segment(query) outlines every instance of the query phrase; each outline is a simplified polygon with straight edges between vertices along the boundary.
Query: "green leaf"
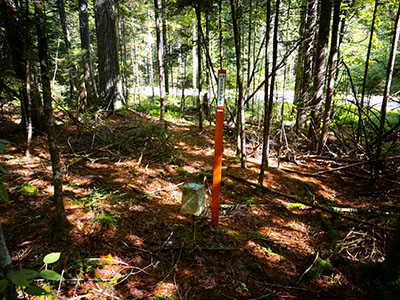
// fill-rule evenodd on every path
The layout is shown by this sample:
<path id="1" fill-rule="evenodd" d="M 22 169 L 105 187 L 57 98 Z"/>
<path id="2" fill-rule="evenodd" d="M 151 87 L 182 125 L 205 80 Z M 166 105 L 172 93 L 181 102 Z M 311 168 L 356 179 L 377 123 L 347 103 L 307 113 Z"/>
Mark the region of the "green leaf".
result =
<path id="1" fill-rule="evenodd" d="M 44 270 L 40 272 L 40 276 L 44 278 L 44 279 L 53 280 L 60 280 L 64 279 L 61 275 L 54 271 L 50 270 Z"/>
<path id="2" fill-rule="evenodd" d="M 10 272 L 13 273 L 9 275 L 9 277 L 10 281 L 16 285 L 16 286 L 21 287 L 25 287 L 30 286 L 30 285 L 27 278 L 22 274 L 18 273 L 18 271 L 14 272 Z"/>
<path id="3" fill-rule="evenodd" d="M 8 193 L 3 183 L 1 177 L 0 180 L 0 198 L 4 200 L 6 202 L 10 201 L 9 200 Z"/>
<path id="4" fill-rule="evenodd" d="M 6 289 L 8 284 L 8 280 L 4 279 L 2 280 L 0 280 L 0 294 L 5 292 Z"/>
<path id="5" fill-rule="evenodd" d="M 54 252 L 49 254 L 44 257 L 43 262 L 46 264 L 51 264 L 59 260 L 60 256 L 61 253 L 59 252 Z"/>
<path id="6" fill-rule="evenodd" d="M 0 142 L 0 153 L 3 153 L 6 148 L 5 144 L 4 144 Z"/>
<path id="7" fill-rule="evenodd" d="M 34 296 L 38 296 L 45 295 L 49 294 L 46 290 L 40 287 L 36 286 L 30 286 L 28 287 L 27 287 L 23 290 L 28 294 Z"/>
<path id="8" fill-rule="evenodd" d="M 39 276 L 39 272 L 35 271 L 36 270 L 26 269 L 21 269 L 15 272 L 23 276 L 28 280 L 34 279 L 35 278 Z"/>

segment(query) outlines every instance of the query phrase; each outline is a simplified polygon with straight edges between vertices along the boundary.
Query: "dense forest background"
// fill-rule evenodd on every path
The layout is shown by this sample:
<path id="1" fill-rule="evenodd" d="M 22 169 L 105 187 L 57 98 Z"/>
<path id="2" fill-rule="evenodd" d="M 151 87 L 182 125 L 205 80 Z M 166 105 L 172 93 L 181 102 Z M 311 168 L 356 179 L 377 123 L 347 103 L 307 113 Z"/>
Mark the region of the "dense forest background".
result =
<path id="1" fill-rule="evenodd" d="M 137 224 L 122 227 L 128 217 L 111 211 L 114 206 L 143 206 L 124 201 L 128 185 L 137 198 L 149 200 L 145 211 L 166 206 L 174 213 L 181 194 L 161 195 L 167 203 L 158 203 L 157 193 L 178 189 L 182 182 L 197 181 L 209 186 L 214 128 L 218 69 L 225 69 L 227 73 L 225 101 L 224 156 L 229 171 L 225 172 L 222 192 L 223 204 L 237 208 L 239 204 L 263 210 L 263 195 L 271 193 L 311 209 L 304 222 L 325 232 L 326 240 L 313 241 L 312 249 L 299 260 L 283 260 L 294 254 L 274 254 L 270 247 L 247 250 L 260 259 L 261 252 L 273 263 L 249 262 L 231 277 L 233 286 L 226 288 L 232 298 L 293 297 L 312 299 L 317 296 L 328 299 L 334 295 L 317 284 L 331 281 L 345 299 L 394 295 L 399 291 L 400 234 L 398 221 L 400 137 L 400 61 L 396 58 L 400 33 L 400 2 L 396 0 L 297 0 L 237 0 L 223 1 L 177 0 L 131 1 L 115 0 L 75 1 L 53 0 L 0 0 L 0 149 L 3 153 L 0 168 L 0 221 L 7 230 L 30 225 L 17 213 L 23 199 L 32 202 L 48 199 L 40 205 L 48 214 L 42 224 L 50 236 L 37 242 L 35 266 L 30 265 L 32 257 L 15 259 L 19 247 L 32 237 L 4 235 L 0 226 L 0 294 L 15 300 L 16 292 L 32 297 L 50 293 L 80 298 L 79 293 L 88 293 L 95 288 L 89 285 L 78 292 L 71 282 L 61 286 L 69 255 L 79 253 L 78 249 L 68 250 L 69 238 L 97 235 L 107 227 L 117 241 L 130 226 L 148 238 L 150 228 L 164 227 L 156 221 L 140 225 L 144 217 L 135 216 Z M 224 295 L 223 279 L 208 279 L 191 291 L 186 275 L 176 275 L 182 283 L 169 286 L 170 296 L 154 290 L 155 282 L 164 283 L 178 268 L 169 266 L 182 261 L 193 274 L 202 273 L 190 263 L 209 260 L 216 265 L 225 251 L 249 246 L 252 239 L 268 243 L 261 229 L 269 219 L 260 212 L 243 217 L 244 223 L 223 223 L 223 232 L 209 226 L 205 217 L 199 221 L 203 231 L 214 237 L 214 245 L 200 234 L 199 241 L 188 241 L 187 232 L 176 231 L 177 241 L 169 248 L 172 236 L 160 229 L 152 240 L 163 240 L 154 248 L 133 243 L 127 247 L 152 258 L 150 265 L 137 267 L 138 274 L 148 273 L 148 287 L 142 281 L 143 293 L 135 296 L 173 299 L 198 298 L 210 285 L 219 290 L 206 295 Z M 88 255 L 103 254 L 102 268 L 115 272 L 102 282 L 113 282 L 111 294 L 93 294 L 108 299 L 134 293 L 125 285 L 120 291 L 116 286 L 123 281 L 130 284 L 134 268 L 113 270 L 113 262 L 122 262 L 126 254 L 112 241 L 106 254 L 89 246 L 93 236 L 87 240 Z M 53 251 L 65 253 L 52 274 L 36 271 L 38 258 Z M 269 287 L 261 278 L 275 262 L 288 274 L 270 278 Z M 374 283 L 373 294 L 355 289 L 363 273 Z M 344 280 L 345 253 L 348 259 L 359 262 Z M 153 258 L 162 263 L 162 277 L 144 271 L 154 267 Z M 88 272 L 81 271 L 86 281 L 99 266 L 85 262 Z M 34 279 L 58 280 L 60 286 L 33 284 Z M 162 177 L 162 185 L 149 192 L 147 184 L 157 180 Z M 43 259 L 44 266 L 56 262 L 53 253 Z M 82 235 L 76 233 L 93 226 L 93 221 L 102 225 Z M 190 226 L 191 218 L 177 217 L 183 227 Z M 281 217 L 282 204 L 268 207 Z M 69 188 L 85 185 L 81 191 L 68 195 Z M 195 250 L 214 253 L 191 257 Z M 85 218 L 76 212 L 76 206 L 84 209 Z M 216 276 L 224 269 L 208 271 Z M 309 239 L 308 228 L 301 239 Z M 119 167 L 120 176 L 111 172 Z M 248 237 L 256 229 L 258 236 Z M 305 207 L 289 207 L 303 211 Z"/>

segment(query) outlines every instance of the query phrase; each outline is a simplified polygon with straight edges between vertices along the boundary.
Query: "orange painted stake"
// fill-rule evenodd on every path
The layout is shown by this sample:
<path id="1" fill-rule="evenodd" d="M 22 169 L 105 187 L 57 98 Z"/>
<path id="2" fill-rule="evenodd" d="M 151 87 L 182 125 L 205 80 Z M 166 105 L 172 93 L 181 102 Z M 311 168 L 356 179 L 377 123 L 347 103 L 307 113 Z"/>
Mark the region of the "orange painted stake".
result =
<path id="1" fill-rule="evenodd" d="M 216 118 L 215 141 L 215 152 L 214 156 L 213 177 L 213 191 L 212 196 L 211 219 L 211 223 L 214 225 L 218 225 L 219 219 L 219 214 L 220 192 L 222 173 L 222 163 L 223 141 L 223 132 L 224 114 L 225 88 L 226 70 L 218 70 L 218 92 L 217 105 Z"/>

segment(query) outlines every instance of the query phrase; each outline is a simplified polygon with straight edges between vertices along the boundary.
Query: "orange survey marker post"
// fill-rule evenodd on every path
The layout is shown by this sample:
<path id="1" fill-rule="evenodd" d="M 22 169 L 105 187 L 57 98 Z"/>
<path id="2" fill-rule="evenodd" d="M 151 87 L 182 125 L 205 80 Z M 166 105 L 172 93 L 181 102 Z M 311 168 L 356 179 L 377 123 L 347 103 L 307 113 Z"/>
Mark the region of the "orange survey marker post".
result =
<path id="1" fill-rule="evenodd" d="M 213 177 L 212 207 L 211 208 L 211 223 L 214 225 L 218 225 L 219 219 L 219 212 L 220 192 L 221 182 L 222 172 L 221 174 L 222 166 L 223 138 L 224 109 L 225 101 L 225 92 L 226 70 L 218 70 L 218 92 L 217 97 L 216 118 L 215 141 L 215 152 L 214 156 Z"/>

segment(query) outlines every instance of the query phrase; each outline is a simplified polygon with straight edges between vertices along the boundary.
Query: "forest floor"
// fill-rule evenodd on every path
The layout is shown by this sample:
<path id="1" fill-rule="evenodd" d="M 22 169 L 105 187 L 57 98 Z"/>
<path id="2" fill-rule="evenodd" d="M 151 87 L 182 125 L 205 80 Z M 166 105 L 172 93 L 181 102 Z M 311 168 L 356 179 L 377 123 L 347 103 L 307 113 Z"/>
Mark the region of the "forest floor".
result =
<path id="1" fill-rule="evenodd" d="M 0 203 L 0 218 L 15 267 L 40 269 L 43 256 L 51 252 L 61 252 L 61 260 L 53 267 L 66 279 L 49 287 L 57 299 L 374 299 L 373 278 L 365 278 L 366 265 L 383 261 L 388 242 L 392 236 L 390 228 L 395 226 L 396 214 L 392 213 L 400 204 L 399 182 L 395 181 L 399 171 L 395 169 L 391 180 L 382 179 L 372 186 L 360 165 L 320 174 L 315 173 L 352 163 L 342 159 L 333 159 L 302 155 L 278 165 L 273 158 L 266 172 L 264 186 L 315 204 L 337 210 L 339 214 L 331 214 L 236 180 L 231 175 L 256 183 L 260 171 L 256 152 L 249 158 L 247 169 L 242 169 L 231 146 L 233 138 L 226 129 L 224 150 L 220 224 L 217 228 L 210 225 L 211 174 L 213 163 L 214 127 L 208 126 L 201 132 L 191 119 L 173 120 L 163 123 L 134 111 L 126 111 L 99 121 L 94 139 L 93 132 L 70 121 L 59 111 L 57 117 L 58 133 L 64 176 L 64 199 L 67 216 L 73 227 L 68 236 L 60 241 L 54 241 L 49 234 L 55 211 L 52 200 L 51 165 L 45 135 L 35 137 L 30 157 L 24 157 L 25 138 L 23 133 L 16 133 L 18 119 L 10 111 L 1 118 L 0 137 L 11 141 L 0 158 L 0 162 L 10 173 L 2 177 L 11 197 L 9 203 Z M 182 185 L 190 182 L 201 183 L 205 185 L 207 210 L 194 220 L 194 235 L 192 217 L 180 213 Z M 364 224 L 362 219 L 376 225 Z"/>

